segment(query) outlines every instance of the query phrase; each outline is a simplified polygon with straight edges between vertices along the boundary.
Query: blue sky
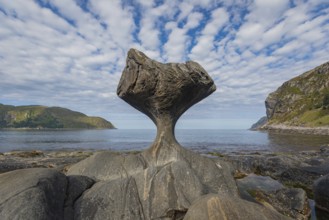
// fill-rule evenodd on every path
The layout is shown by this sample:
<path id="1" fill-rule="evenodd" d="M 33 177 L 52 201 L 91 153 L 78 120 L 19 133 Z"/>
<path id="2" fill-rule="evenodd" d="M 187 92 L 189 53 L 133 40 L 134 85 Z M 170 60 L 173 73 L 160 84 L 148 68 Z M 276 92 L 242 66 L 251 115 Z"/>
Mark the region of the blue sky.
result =
<path id="1" fill-rule="evenodd" d="M 132 47 L 140 50 L 150 57 L 161 62 L 182 62 L 193 60 L 201 64 L 213 78 L 217 87 L 217 91 L 185 113 L 177 124 L 178 128 L 247 128 L 265 114 L 264 101 L 267 95 L 287 80 L 319 65 L 329 60 L 329 0 L 204 0 L 177 1 L 169 0 L 137 0 L 133 1 L 99 0 L 0 0 L 0 103 L 16 105 L 36 104 L 65 107 L 91 115 L 101 116 L 111 121 L 119 128 L 155 128 L 151 121 L 116 96 L 116 88 L 125 64 L 126 52 Z"/>

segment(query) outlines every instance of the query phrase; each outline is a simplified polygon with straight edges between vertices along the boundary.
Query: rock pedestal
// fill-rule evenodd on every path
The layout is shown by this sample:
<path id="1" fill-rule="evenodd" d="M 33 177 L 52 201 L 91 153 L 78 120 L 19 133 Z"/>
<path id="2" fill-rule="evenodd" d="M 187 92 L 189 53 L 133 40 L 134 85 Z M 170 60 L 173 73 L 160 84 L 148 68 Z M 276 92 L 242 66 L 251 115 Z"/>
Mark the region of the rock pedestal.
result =
<path id="1" fill-rule="evenodd" d="M 113 219 L 149 220 L 158 219 L 164 220 L 187 219 L 227 219 L 242 220 L 260 219 L 264 220 L 289 219 L 275 211 L 259 204 L 249 202 L 240 198 L 237 187 L 232 175 L 233 171 L 231 165 L 219 159 L 210 159 L 188 150 L 180 146 L 175 137 L 174 132 L 175 125 L 179 117 L 191 106 L 214 92 L 216 88 L 213 81 L 203 68 L 197 63 L 190 61 L 184 64 L 163 64 L 150 59 L 141 52 L 131 49 L 128 53 L 127 62 L 117 89 L 118 96 L 146 115 L 157 125 L 157 136 L 150 148 L 139 154 L 133 155 L 128 155 L 106 152 L 100 152 L 70 167 L 67 172 L 69 176 L 65 202 L 60 203 L 63 207 L 59 213 L 66 219 L 74 218 L 83 220 L 92 219 L 96 220 Z M 4 219 L 13 219 L 11 215 Z"/>
<path id="2" fill-rule="evenodd" d="M 179 117 L 191 106 L 214 92 L 216 88 L 213 81 L 203 68 L 197 63 L 190 61 L 184 64 L 177 64 L 173 63 L 165 64 L 149 59 L 146 55 L 132 48 L 128 53 L 126 65 L 119 83 L 117 91 L 118 96 L 140 111 L 147 115 L 157 126 L 157 136 L 150 148 L 139 154 L 126 156 L 109 153 L 99 153 L 71 167 L 67 173 L 71 175 L 86 175 L 98 181 L 95 185 L 78 199 L 75 205 L 75 219 L 183 219 L 188 212 L 187 219 L 214 219 L 213 216 L 222 215 L 219 219 L 254 219 L 254 216 L 261 216 L 261 219 L 286 219 L 286 217 L 274 211 L 253 203 L 240 199 L 238 191 L 233 177 L 231 166 L 222 160 L 215 160 L 201 156 L 180 146 L 175 137 L 174 132 L 175 125 Z M 220 202 L 226 203 L 229 201 L 231 205 L 223 207 Z M 201 218 L 194 218 L 194 213 L 199 213 Z M 243 213 L 248 212 L 247 218 Z"/>
<path id="3" fill-rule="evenodd" d="M 180 146 L 177 142 L 174 133 L 175 124 L 181 115 L 189 108 L 193 105 L 209 95 L 216 90 L 216 86 L 211 78 L 203 68 L 196 62 L 189 61 L 184 64 L 174 63 L 163 64 L 150 59 L 143 53 L 132 48 L 128 53 L 125 70 L 124 68 L 117 90 L 117 95 L 138 110 L 147 115 L 157 125 L 157 136 L 152 146 L 144 153 L 153 158 L 157 164 L 166 163 L 167 161 L 176 160 L 179 155 L 179 151 Z"/>

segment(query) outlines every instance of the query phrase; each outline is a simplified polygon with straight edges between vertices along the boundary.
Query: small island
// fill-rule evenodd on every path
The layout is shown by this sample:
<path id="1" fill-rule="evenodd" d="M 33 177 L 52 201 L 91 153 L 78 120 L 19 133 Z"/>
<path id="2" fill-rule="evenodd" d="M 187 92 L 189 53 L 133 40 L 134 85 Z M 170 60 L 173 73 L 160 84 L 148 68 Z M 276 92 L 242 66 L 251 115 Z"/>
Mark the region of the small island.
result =
<path id="1" fill-rule="evenodd" d="M 57 107 L 51 107 L 35 105 L 23 106 L 16 106 L 0 104 L 0 129 L 111 129 L 115 128 L 112 123 L 100 117 L 91 117 L 79 112 L 73 111 L 65 108 Z"/>

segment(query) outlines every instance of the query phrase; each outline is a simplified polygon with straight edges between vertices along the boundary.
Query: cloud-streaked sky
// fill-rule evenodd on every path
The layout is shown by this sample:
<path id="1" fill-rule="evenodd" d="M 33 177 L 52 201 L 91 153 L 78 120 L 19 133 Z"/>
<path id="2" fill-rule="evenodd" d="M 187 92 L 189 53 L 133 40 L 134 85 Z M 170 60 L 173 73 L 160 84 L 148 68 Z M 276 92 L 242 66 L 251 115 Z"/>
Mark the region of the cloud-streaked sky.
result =
<path id="1" fill-rule="evenodd" d="M 213 78 L 217 87 L 216 92 L 186 112 L 178 124 L 178 128 L 247 128 L 265 114 L 264 101 L 269 92 L 273 91 L 285 81 L 321 64 L 329 60 L 329 0 L 189 0 L 185 1 L 161 0 L 0 0 L 0 103 L 16 105 L 36 104 L 65 107 L 91 115 L 101 116 L 111 121 L 119 128 L 154 128 L 151 121 L 116 96 L 116 88 L 125 64 L 126 52 L 132 47 L 140 50 L 150 57 L 161 62 L 182 62 L 193 60 L 201 64 Z"/>

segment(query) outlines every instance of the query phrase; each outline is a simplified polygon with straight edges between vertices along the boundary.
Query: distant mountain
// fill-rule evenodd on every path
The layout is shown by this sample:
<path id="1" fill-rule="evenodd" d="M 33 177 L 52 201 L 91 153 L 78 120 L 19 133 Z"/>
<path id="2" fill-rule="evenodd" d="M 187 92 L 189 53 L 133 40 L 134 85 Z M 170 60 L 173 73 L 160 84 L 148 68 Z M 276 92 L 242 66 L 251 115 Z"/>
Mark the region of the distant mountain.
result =
<path id="1" fill-rule="evenodd" d="M 16 106 L 6 105 L 0 104 L 0 128 L 25 128 L 46 129 L 44 128 L 57 129 L 59 128 L 64 129 L 111 129 L 115 127 L 112 124 L 104 119 L 99 117 L 90 117 L 82 113 L 70 110 L 65 108 L 55 107 L 37 106 L 33 105 L 29 106 Z"/>
<path id="2" fill-rule="evenodd" d="M 268 120 L 266 116 L 264 116 L 261 118 L 255 123 L 251 126 L 250 130 L 257 130 L 259 129 L 266 124 Z"/>
<path id="3" fill-rule="evenodd" d="M 274 92 L 269 94 L 265 102 L 266 110 L 268 121 L 262 128 L 268 129 L 277 128 L 287 128 L 291 127 L 300 128 L 320 128 L 329 129 L 329 61 L 286 82 Z"/>

